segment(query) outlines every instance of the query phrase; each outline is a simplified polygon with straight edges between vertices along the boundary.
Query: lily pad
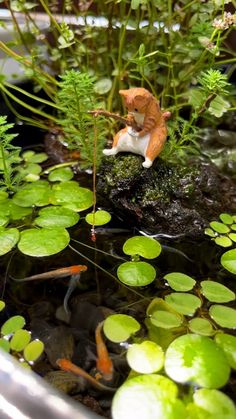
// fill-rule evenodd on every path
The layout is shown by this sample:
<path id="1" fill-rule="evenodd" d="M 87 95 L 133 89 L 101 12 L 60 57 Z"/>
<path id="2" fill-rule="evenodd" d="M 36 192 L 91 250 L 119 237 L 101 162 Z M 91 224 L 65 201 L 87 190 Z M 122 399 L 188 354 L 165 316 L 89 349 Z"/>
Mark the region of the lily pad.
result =
<path id="1" fill-rule="evenodd" d="M 222 247 L 228 247 L 232 246 L 232 242 L 230 238 L 226 236 L 218 236 L 220 237 L 216 237 L 214 240 L 216 244 Z"/>
<path id="2" fill-rule="evenodd" d="M 59 206 L 50 206 L 52 207 L 47 207 L 40 210 L 39 212 L 39 216 L 35 220 L 35 224 L 40 225 L 38 226 L 48 228 L 57 227 L 66 227 L 64 228 L 70 227 L 76 224 L 79 220 L 80 216 L 76 212 L 69 209 L 70 208 L 66 208 Z"/>
<path id="3" fill-rule="evenodd" d="M 8 193 L 4 191 L 0 191 L 0 201 L 3 201 L 7 199 L 8 197 Z"/>
<path id="4" fill-rule="evenodd" d="M 103 78 L 99 80 L 94 84 L 94 90 L 97 94 L 101 94 L 101 95 L 105 94 L 109 92 L 112 86 L 112 80 L 108 78 Z"/>
<path id="5" fill-rule="evenodd" d="M 146 262 L 135 262 L 129 261 L 131 262 L 125 262 L 120 265 L 117 270 L 117 275 L 120 281 L 125 284 L 131 286 L 145 286 L 153 282 L 156 277 L 156 272 L 153 266 Z"/>
<path id="6" fill-rule="evenodd" d="M 93 205 L 93 195 L 92 191 L 86 188 L 81 187 L 74 181 L 66 181 L 59 184 L 53 185 L 52 190 L 53 192 L 51 198 L 51 203 L 55 205 L 61 205 L 63 206 L 79 212 L 87 209 Z"/>
<path id="7" fill-rule="evenodd" d="M 232 368 L 236 370 L 236 336 L 230 335 L 231 334 L 221 333 L 220 332 L 215 335 L 215 340 L 218 345 L 222 348 L 224 352 L 231 367 Z"/>
<path id="8" fill-rule="evenodd" d="M 98 226 L 106 224 L 111 220 L 111 216 L 109 212 L 103 210 L 99 210 L 94 213 L 93 212 L 86 215 L 85 219 L 88 224 Z"/>
<path id="9" fill-rule="evenodd" d="M 218 233 L 223 234 L 228 233 L 230 230 L 228 226 L 222 223 L 215 221 L 214 221 L 210 223 L 211 228 Z"/>
<path id="10" fill-rule="evenodd" d="M 29 362 L 33 362 L 37 360 L 41 355 L 44 349 L 44 345 L 42 341 L 38 340 L 35 340 L 31 342 L 25 347 L 23 354 L 25 360 Z"/>
<path id="11" fill-rule="evenodd" d="M 63 167 L 65 168 L 60 168 L 53 170 L 49 173 L 48 178 L 51 182 L 61 181 L 62 182 L 71 180 L 74 176 L 74 174 L 70 167 Z"/>
<path id="12" fill-rule="evenodd" d="M 126 241 L 123 246 L 123 252 L 128 255 L 133 256 L 138 255 L 143 257 L 147 259 L 153 259 L 157 257 L 158 257 L 161 252 L 161 246 L 159 242 L 149 237 L 140 236 L 136 236 L 126 240 Z"/>
<path id="13" fill-rule="evenodd" d="M 127 353 L 127 360 L 130 367 L 135 371 L 139 373 L 148 374 L 156 372 L 162 369 L 164 362 L 164 353 L 161 347 L 154 342 L 150 341 L 145 341 L 140 344 L 134 344 L 129 347 Z"/>
<path id="14" fill-rule="evenodd" d="M 49 183 L 47 181 L 39 180 L 32 184 L 28 184 L 22 188 L 17 192 L 16 193 L 12 199 L 14 204 L 21 206 L 21 207 L 42 206 L 48 205 L 50 202 L 50 195 L 51 191 Z"/>
<path id="15" fill-rule="evenodd" d="M 205 336 L 201 336 L 196 334 L 187 334 L 177 338 L 171 343 L 166 352 L 165 365 L 165 370 L 168 376 L 175 381 L 182 383 L 190 382 L 198 386 L 209 388 L 219 388 L 224 386 L 228 381 L 230 374 L 230 367 L 226 357 L 222 349 L 211 339 Z"/>
<path id="16" fill-rule="evenodd" d="M 206 228 L 204 231 L 205 234 L 213 238 L 216 237 L 217 233 L 211 229 L 210 228 Z"/>
<path id="17" fill-rule="evenodd" d="M 0 313 L 5 307 L 5 302 L 1 300 L 0 301 Z"/>
<path id="18" fill-rule="evenodd" d="M 0 338 L 0 346 L 1 350 L 2 350 L 8 353 L 10 352 L 10 345 L 9 341 L 3 338 Z"/>
<path id="19" fill-rule="evenodd" d="M 18 248 L 22 253 L 30 256 L 39 257 L 49 256 L 57 253 L 63 250 L 69 244 L 70 238 L 69 233 L 63 228 L 57 227 L 52 228 L 30 229 L 22 231 L 20 235 L 20 240 L 18 244 Z"/>
<path id="20" fill-rule="evenodd" d="M 224 253 L 221 257 L 221 263 L 224 268 L 230 272 L 234 274 L 236 274 L 236 249 L 232 249 Z"/>
<path id="21" fill-rule="evenodd" d="M 233 224 L 234 221 L 232 216 L 230 214 L 226 213 L 221 213 L 219 217 L 221 221 L 225 224 Z"/>
<path id="22" fill-rule="evenodd" d="M 201 291 L 204 296 L 211 302 L 215 302 L 222 303 L 231 301 L 235 300 L 235 293 L 225 286 L 219 283 L 214 281 L 207 280 L 201 282 Z"/>
<path id="23" fill-rule="evenodd" d="M 27 162 L 34 163 L 41 163 L 47 160 L 48 159 L 48 155 L 47 154 L 42 152 L 43 153 L 37 153 L 33 151 L 30 150 L 23 153 L 22 154 L 23 159 Z"/>
<path id="24" fill-rule="evenodd" d="M 107 338 L 113 342 L 120 343 L 118 342 L 123 342 L 130 338 L 130 336 L 136 333 L 140 328 L 140 324 L 132 317 L 128 315 L 120 314 L 113 314 L 115 315 L 111 315 L 105 319 L 103 327 L 104 334 L 105 334 Z"/>
<path id="25" fill-rule="evenodd" d="M 170 287 L 176 291 L 188 291 L 192 289 L 196 283 L 196 282 L 194 279 L 187 275 L 182 273 L 177 272 L 173 272 L 164 276 L 164 279 L 166 279 Z"/>
<path id="26" fill-rule="evenodd" d="M 214 334 L 214 330 L 209 320 L 202 318 L 197 317 L 195 318 L 190 320 L 188 324 L 188 326 L 191 332 L 201 335 L 206 336 L 210 336 Z"/>
<path id="27" fill-rule="evenodd" d="M 177 398 L 177 394 L 178 390 L 176 385 L 172 381 L 165 377 L 157 374 L 147 374 L 143 375 L 139 375 L 124 382 L 115 394 L 112 404 L 112 419 L 149 419 L 153 418 L 158 419 L 173 419 L 186 418 L 187 415 L 185 407 L 182 401 Z"/>
<path id="28" fill-rule="evenodd" d="M 2 228 L 1 230 L 0 228 L 0 256 L 1 256 L 9 252 L 17 243 L 19 239 L 20 235 L 20 234 L 17 228 L 12 228 L 6 229 Z"/>
<path id="29" fill-rule="evenodd" d="M 27 330 L 19 329 L 21 330 L 17 330 L 13 336 L 10 342 L 10 346 L 11 350 L 19 352 L 21 351 L 27 346 L 31 339 L 31 334 Z"/>
<path id="30" fill-rule="evenodd" d="M 211 317 L 216 323 L 222 327 L 227 328 L 236 328 L 236 310 L 230 307 L 225 306 L 221 305 L 212 305 L 209 310 L 209 313 Z"/>
<path id="31" fill-rule="evenodd" d="M 178 327 L 182 324 L 183 320 L 181 316 L 177 314 L 166 311 L 158 310 L 154 312 L 150 318 L 151 323 L 156 327 L 160 327 L 165 329 L 169 329 L 173 328 Z"/>
<path id="32" fill-rule="evenodd" d="M 212 389 L 199 389 L 195 391 L 193 396 L 194 404 L 201 409 L 202 414 L 193 418 L 200 419 L 231 419 L 236 418 L 236 409 L 234 404 L 232 400 L 225 394 L 218 390 Z"/>
<path id="33" fill-rule="evenodd" d="M 186 293 L 179 293 L 175 292 L 177 293 L 172 293 L 166 296 L 165 299 L 168 304 L 169 304 L 179 313 L 190 316 L 194 314 L 197 309 L 201 306 L 201 299 L 192 294 Z"/>
<path id="34" fill-rule="evenodd" d="M 233 241 L 234 242 L 236 242 L 236 233 L 229 233 L 228 235 L 229 239 Z"/>
<path id="35" fill-rule="evenodd" d="M 22 329 L 23 328 L 25 324 L 25 318 L 19 315 L 16 315 L 7 320 L 2 326 L 1 329 L 1 334 L 5 336 L 14 333 L 18 330 Z"/>

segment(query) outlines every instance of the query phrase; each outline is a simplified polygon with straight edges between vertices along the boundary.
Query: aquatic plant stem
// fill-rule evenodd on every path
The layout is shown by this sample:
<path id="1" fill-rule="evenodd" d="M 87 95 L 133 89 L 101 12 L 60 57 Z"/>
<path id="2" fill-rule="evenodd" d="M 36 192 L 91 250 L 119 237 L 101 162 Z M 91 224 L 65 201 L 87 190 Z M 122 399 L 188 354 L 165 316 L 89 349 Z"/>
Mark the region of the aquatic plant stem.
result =
<path id="1" fill-rule="evenodd" d="M 149 297 L 145 297 L 141 294 L 140 293 L 124 284 L 120 284 L 122 283 L 112 274 L 108 271 L 103 268 L 92 260 L 80 252 L 72 246 L 69 243 L 68 247 L 73 251 L 78 254 L 83 258 L 84 258 L 88 261 L 94 265 L 106 274 L 112 278 L 116 282 L 121 286 L 126 288 L 127 289 L 131 292 L 137 295 L 143 299 L 147 299 L 149 302 L 150 298 Z"/>
<path id="2" fill-rule="evenodd" d="M 97 250 L 95 251 L 98 252 L 108 256 L 111 257 L 121 260 L 126 261 L 126 259 L 120 256 L 114 255 L 97 248 L 95 249 L 95 248 L 84 243 L 74 239 L 70 239 L 75 242 L 92 250 Z"/>

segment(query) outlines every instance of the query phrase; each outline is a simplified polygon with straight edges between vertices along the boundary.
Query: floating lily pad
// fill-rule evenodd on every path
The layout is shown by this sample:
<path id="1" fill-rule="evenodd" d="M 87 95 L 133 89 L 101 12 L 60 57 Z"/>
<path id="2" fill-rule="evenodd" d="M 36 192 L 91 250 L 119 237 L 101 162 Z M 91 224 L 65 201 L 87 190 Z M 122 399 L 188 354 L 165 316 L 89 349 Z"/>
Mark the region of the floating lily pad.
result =
<path id="1" fill-rule="evenodd" d="M 35 340 L 31 342 L 25 347 L 23 354 L 25 360 L 29 362 L 33 362 L 37 360 L 41 355 L 44 349 L 44 345 L 42 341 L 38 340 Z"/>
<path id="2" fill-rule="evenodd" d="M 17 330 L 13 336 L 10 342 L 10 346 L 11 350 L 19 352 L 21 351 L 27 346 L 31 339 L 31 334 L 27 330 L 19 329 L 21 330 Z"/>
<path id="3" fill-rule="evenodd" d="M 157 327 L 161 327 L 165 329 L 169 329 L 173 328 L 178 327 L 182 324 L 183 320 L 181 316 L 177 314 L 166 311 L 158 310 L 154 312 L 150 318 L 151 323 L 155 326 Z"/>
<path id="4" fill-rule="evenodd" d="M 8 200 L 0 201 L 0 217 L 7 218 L 10 220 L 20 220 L 26 216 L 32 213 L 32 208 L 24 208 L 20 206 L 15 204 L 12 199 L 6 199 Z"/>
<path id="5" fill-rule="evenodd" d="M 85 219 L 88 224 L 98 226 L 106 224 L 111 220 L 111 216 L 109 212 L 103 210 L 99 210 L 94 213 L 90 213 L 86 215 Z"/>
<path id="6" fill-rule="evenodd" d="M 0 215 L 0 227 L 4 227 L 8 225 L 7 224 L 9 223 L 10 218 L 6 216 L 6 217 Z"/>
<path id="7" fill-rule="evenodd" d="M 118 342 L 123 342 L 130 338 L 130 336 L 136 333 L 140 328 L 140 324 L 132 317 L 127 315 L 121 314 L 113 314 L 115 315 L 111 315 L 105 319 L 103 327 L 103 330 L 107 338 L 113 342 L 120 343 Z"/>
<path id="8" fill-rule="evenodd" d="M 16 315 L 7 320 L 2 326 L 1 329 L 1 334 L 5 336 L 14 333 L 18 330 L 22 329 L 23 328 L 25 324 L 25 320 L 24 317 L 17 315 Z"/>
<path id="9" fill-rule="evenodd" d="M 148 374 L 156 372 L 162 369 L 164 362 L 164 353 L 161 347 L 154 342 L 150 341 L 145 341 L 139 344 L 134 344 L 129 347 L 127 353 L 127 360 L 130 367 L 135 371 L 139 373 Z"/>
<path id="10" fill-rule="evenodd" d="M 51 182 L 62 181 L 60 182 L 69 181 L 74 177 L 74 174 L 70 167 L 62 167 L 64 168 L 59 168 L 51 171 L 48 176 L 48 178 Z"/>
<path id="11" fill-rule="evenodd" d="M 234 221 L 232 216 L 230 214 L 226 213 L 221 213 L 219 217 L 221 221 L 225 224 L 233 224 Z"/>
<path id="12" fill-rule="evenodd" d="M 3 201 L 8 198 L 8 193 L 4 191 L 0 191 L 0 201 Z"/>
<path id="13" fill-rule="evenodd" d="M 137 255 L 141 256 L 147 259 L 152 259 L 158 257 L 161 252 L 161 246 L 159 242 L 154 239 L 148 237 L 140 236 L 136 236 L 126 240 L 126 241 L 123 246 L 123 252 L 128 255 L 132 256 Z"/>
<path id="14" fill-rule="evenodd" d="M 236 224 L 233 224 L 230 226 L 231 230 L 236 231 Z"/>
<path id="15" fill-rule="evenodd" d="M 24 167 L 24 171 L 25 171 L 29 174 L 39 175 L 42 171 L 42 169 L 40 165 L 35 163 L 28 163 L 30 164 L 26 164 L 28 165 Z"/>
<path id="16" fill-rule="evenodd" d="M 194 419 L 232 419 L 236 418 L 236 409 L 234 404 L 232 400 L 225 394 L 218 390 L 212 389 L 199 389 L 195 391 L 193 397 L 195 406 L 200 407 L 200 412 L 199 416 L 193 416 Z M 192 419 L 192 416 L 189 418 Z"/>
<path id="17" fill-rule="evenodd" d="M 10 345 L 9 341 L 3 338 L 0 338 L 0 348 L 4 351 L 8 353 L 10 352 Z"/>
<path id="18" fill-rule="evenodd" d="M 223 234 L 228 233 L 230 230 L 228 226 L 222 223 L 215 221 L 214 221 L 210 223 L 211 228 L 218 233 Z"/>
<path id="19" fill-rule="evenodd" d="M 186 293 L 179 293 L 175 292 L 177 293 L 172 293 L 166 296 L 165 299 L 168 304 L 169 304 L 179 313 L 190 316 L 194 314 L 197 309 L 201 306 L 201 299 L 192 294 Z"/>
<path id="20" fill-rule="evenodd" d="M 131 262 L 125 262 L 120 265 L 117 270 L 117 275 L 120 281 L 125 284 L 131 286 L 145 286 L 153 282 L 156 276 L 156 272 L 153 266 L 146 262 L 135 262 L 129 261 Z"/>
<path id="21" fill-rule="evenodd" d="M 51 203 L 55 205 L 61 205 L 63 206 L 79 212 L 87 209 L 93 205 L 93 195 L 92 191 L 86 188 L 81 187 L 74 181 L 66 181 L 59 184 L 53 185 L 52 190 L 53 192 L 51 198 Z"/>
<path id="22" fill-rule="evenodd" d="M 231 241 L 236 242 L 236 233 L 229 233 L 229 235 L 228 235 L 230 240 L 233 240 Z"/>
<path id="23" fill-rule="evenodd" d="M 213 238 L 217 235 L 217 233 L 211 229 L 210 228 L 206 228 L 204 231 L 205 234 Z"/>
<path id="24" fill-rule="evenodd" d="M 224 253 L 221 257 L 221 263 L 224 268 L 230 272 L 234 274 L 236 274 L 236 249 L 232 249 Z"/>
<path id="25" fill-rule="evenodd" d="M 209 320 L 202 318 L 197 317 L 195 318 L 190 320 L 188 324 L 188 326 L 191 332 L 201 335 L 206 336 L 210 336 L 214 334 L 214 330 Z"/>
<path id="26" fill-rule="evenodd" d="M 0 231 L 0 256 L 1 256 L 9 252 L 17 243 L 19 239 L 20 235 L 20 234 L 17 228 L 11 228 L 7 229 L 1 228 Z"/>
<path id="27" fill-rule="evenodd" d="M 232 244 L 232 242 L 230 238 L 226 236 L 218 236 L 220 237 L 216 237 L 214 240 L 216 244 L 222 247 L 230 247 Z"/>
<path id="28" fill-rule="evenodd" d="M 27 162 L 34 163 L 41 163 L 47 160 L 48 159 L 48 155 L 47 154 L 42 152 L 43 153 L 37 153 L 33 151 L 30 150 L 23 153 L 22 154 L 23 159 Z"/>
<path id="29" fill-rule="evenodd" d="M 112 404 L 112 419 L 149 419 L 153 418 L 158 419 L 172 419 L 187 418 L 187 413 L 185 407 L 182 401 L 177 398 L 177 386 L 172 381 L 165 377 L 157 374 L 147 374 L 143 375 L 140 375 L 125 381 L 115 394 Z"/>
<path id="30" fill-rule="evenodd" d="M 26 255 L 38 257 L 49 256 L 57 253 L 63 250 L 69 244 L 70 238 L 69 233 L 63 228 L 57 227 L 52 228 L 30 229 L 22 231 L 20 236 L 20 240 L 18 244 L 19 250 Z"/>
<path id="31" fill-rule="evenodd" d="M 22 207 L 40 206 L 44 206 L 49 204 L 50 202 L 50 195 L 51 191 L 49 183 L 46 181 L 41 180 L 37 181 L 32 184 L 28 184 L 22 188 L 17 192 L 16 193 L 13 198 L 13 203 Z"/>
<path id="32" fill-rule="evenodd" d="M 0 301 L 0 313 L 5 307 L 5 302 L 1 300 Z"/>
<path id="33" fill-rule="evenodd" d="M 177 272 L 173 272 L 164 276 L 164 279 L 166 279 L 170 287 L 176 291 L 188 291 L 192 289 L 196 283 L 196 282 L 194 279 L 187 275 L 182 273 Z"/>
<path id="34" fill-rule="evenodd" d="M 80 216 L 74 211 L 70 210 L 70 209 L 59 206 L 50 206 L 52 207 L 47 207 L 40 210 L 39 213 L 39 217 L 35 218 L 35 223 L 41 227 L 49 228 L 56 227 L 66 227 L 64 228 L 70 227 L 76 224 L 79 220 Z"/>
<path id="35" fill-rule="evenodd" d="M 177 338 L 171 343 L 166 352 L 165 365 L 166 374 L 175 381 L 182 383 L 190 382 L 201 387 L 212 388 L 219 388 L 224 386 L 228 381 L 230 373 L 230 367 L 223 351 L 213 340 L 205 336 L 201 336 L 196 334 L 187 334 Z"/>
<path id="36" fill-rule="evenodd" d="M 235 300 L 235 293 L 225 286 L 219 283 L 214 281 L 207 280 L 201 282 L 201 291 L 202 293 L 209 301 L 214 302 L 222 303 L 231 301 Z"/>
<path id="37" fill-rule="evenodd" d="M 222 348 L 224 352 L 231 367 L 232 368 L 236 370 L 236 336 L 224 333 L 217 333 L 215 336 L 215 340 L 218 345 Z"/>
<path id="38" fill-rule="evenodd" d="M 222 327 L 227 328 L 236 328 L 236 310 L 230 307 L 228 307 L 221 305 L 212 305 L 209 310 L 209 313 L 211 317 L 216 323 Z"/>

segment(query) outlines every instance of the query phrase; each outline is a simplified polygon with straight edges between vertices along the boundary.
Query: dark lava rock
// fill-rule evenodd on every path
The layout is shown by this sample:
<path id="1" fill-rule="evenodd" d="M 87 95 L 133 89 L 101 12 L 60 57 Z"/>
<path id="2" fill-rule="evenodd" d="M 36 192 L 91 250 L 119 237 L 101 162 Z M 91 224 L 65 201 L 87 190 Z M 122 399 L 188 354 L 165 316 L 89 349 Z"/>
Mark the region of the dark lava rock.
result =
<path id="1" fill-rule="evenodd" d="M 121 154 L 114 157 L 106 157 L 100 170 L 97 187 L 97 191 L 100 196 L 100 203 L 106 207 L 108 203 L 115 213 L 123 218 L 127 218 L 129 225 L 132 223 L 146 229 L 151 233 L 176 235 L 181 234 L 195 235 L 201 233 L 208 223 L 219 216 L 223 212 L 233 212 L 236 208 L 236 193 L 235 184 L 228 178 L 220 174 L 215 165 L 198 161 L 193 161 L 187 166 L 169 164 L 158 158 L 150 169 L 142 168 L 142 157 L 131 154 Z"/>

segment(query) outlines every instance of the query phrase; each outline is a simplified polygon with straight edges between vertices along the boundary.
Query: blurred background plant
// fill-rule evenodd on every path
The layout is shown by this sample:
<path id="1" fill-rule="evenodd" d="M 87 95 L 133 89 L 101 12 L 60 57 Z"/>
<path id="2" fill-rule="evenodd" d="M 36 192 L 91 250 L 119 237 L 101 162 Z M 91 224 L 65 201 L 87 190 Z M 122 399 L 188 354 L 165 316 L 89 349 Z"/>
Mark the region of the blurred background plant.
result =
<path id="1" fill-rule="evenodd" d="M 232 79 L 236 63 L 236 53 L 230 41 L 236 18 L 229 10 L 234 11 L 234 1 L 225 0 L 191 1 L 183 0 L 177 3 L 170 0 L 163 2 L 159 0 L 84 1 L 80 2 L 66 1 L 59 2 L 44 0 L 38 2 L 16 1 L 10 0 L 3 3 L 8 7 L 17 35 L 10 45 L 0 41 L 0 48 L 7 55 L 18 61 L 24 68 L 25 74 L 32 82 L 37 96 L 31 94 L 10 83 L 2 77 L 0 88 L 9 106 L 13 110 L 13 102 L 23 105 L 28 111 L 37 113 L 37 119 L 29 121 L 29 113 L 22 118 L 41 127 L 46 128 L 47 124 L 44 120 L 63 127 L 68 126 L 68 113 L 61 113 L 60 107 L 65 108 L 60 102 L 66 97 L 58 92 L 65 81 L 66 74 L 73 69 L 77 72 L 84 73 L 93 78 L 95 89 L 86 91 L 91 96 L 90 107 L 98 101 L 99 107 L 125 113 L 118 93 L 119 89 L 134 86 L 142 86 L 151 91 L 160 101 L 162 108 L 170 110 L 173 116 L 170 131 L 169 151 L 162 156 L 167 159 L 177 147 L 184 157 L 191 136 L 190 144 L 195 150 L 196 128 L 198 117 L 215 125 L 215 120 L 229 110 L 235 110 L 234 86 L 226 83 Z M 207 77 L 213 79 L 213 74 L 210 70 L 223 77 L 225 86 L 208 84 Z M 67 136 L 67 143 L 72 147 L 77 147 L 76 135 Z M 102 131 L 105 136 L 111 128 L 111 124 L 103 125 Z M 18 23 L 20 17 L 24 17 L 25 29 L 24 32 Z M 47 31 L 41 31 L 39 23 L 47 22 Z M 222 91 L 227 84 L 227 100 L 222 97 Z M 21 48 L 22 53 L 13 52 L 16 46 Z M 81 122 L 72 128 L 81 129 Z M 61 83 L 58 79 L 58 74 L 62 76 Z M 19 111 L 15 112 L 20 119 Z"/>

